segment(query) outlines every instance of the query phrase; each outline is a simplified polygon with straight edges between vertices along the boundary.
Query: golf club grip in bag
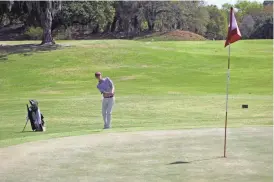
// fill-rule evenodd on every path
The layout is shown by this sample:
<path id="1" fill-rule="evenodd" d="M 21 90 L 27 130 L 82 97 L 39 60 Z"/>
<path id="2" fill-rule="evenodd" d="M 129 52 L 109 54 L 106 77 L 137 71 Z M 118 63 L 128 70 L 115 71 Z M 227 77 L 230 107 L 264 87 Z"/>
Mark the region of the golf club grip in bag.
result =
<path id="1" fill-rule="evenodd" d="M 32 115 L 30 110 L 28 106 L 28 103 L 27 106 L 28 117 L 30 121 L 31 125 L 31 127 L 33 131 L 36 130 L 36 129 Z"/>

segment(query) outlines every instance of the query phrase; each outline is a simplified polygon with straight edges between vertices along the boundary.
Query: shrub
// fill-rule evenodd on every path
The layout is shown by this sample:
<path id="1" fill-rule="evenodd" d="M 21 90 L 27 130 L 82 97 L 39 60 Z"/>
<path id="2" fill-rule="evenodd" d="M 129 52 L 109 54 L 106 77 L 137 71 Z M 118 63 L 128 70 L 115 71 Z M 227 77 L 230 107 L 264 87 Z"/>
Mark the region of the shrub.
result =
<path id="1" fill-rule="evenodd" d="M 71 40 L 72 38 L 72 31 L 73 31 L 72 27 L 68 27 L 66 28 L 63 26 L 59 27 L 59 28 L 54 30 L 52 33 L 53 33 L 53 37 L 57 40 Z"/>
<path id="2" fill-rule="evenodd" d="M 40 27 L 34 27 L 32 26 L 31 28 L 30 26 L 24 34 L 28 36 L 31 40 L 40 40 L 42 39 L 43 29 Z"/>

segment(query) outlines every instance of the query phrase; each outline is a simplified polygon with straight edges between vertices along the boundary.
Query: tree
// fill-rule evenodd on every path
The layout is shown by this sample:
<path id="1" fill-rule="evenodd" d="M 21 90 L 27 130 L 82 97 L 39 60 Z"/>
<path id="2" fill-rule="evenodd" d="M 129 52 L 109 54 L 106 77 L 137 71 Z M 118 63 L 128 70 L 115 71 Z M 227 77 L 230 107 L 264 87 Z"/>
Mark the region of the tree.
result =
<path id="1" fill-rule="evenodd" d="M 244 16 L 248 14 L 253 14 L 254 17 L 256 13 L 257 14 L 263 10 L 263 4 L 259 2 L 255 1 L 251 1 L 243 0 L 245 1 L 238 0 L 236 4 L 235 3 L 235 8 L 237 8 L 237 13 L 238 21 L 240 21 L 241 22 Z"/>
<path id="2" fill-rule="evenodd" d="M 24 9 L 22 8 L 20 3 L 19 2 L 11 3 L 7 2 L 9 1 L 0 2 L 0 20 L 2 21 L 5 16 L 8 20 L 10 25 L 11 25 L 17 21 L 22 20 L 22 18 L 25 14 Z"/>
<path id="3" fill-rule="evenodd" d="M 221 40 L 225 38 L 226 36 L 227 31 L 228 27 L 227 14 L 226 10 L 218 9 L 218 7 L 216 6 L 208 6 L 207 9 L 209 13 L 209 23 L 207 24 L 207 28 L 206 37 L 210 39 L 217 39 Z"/>
<path id="4" fill-rule="evenodd" d="M 193 10 L 194 14 L 192 22 L 193 23 L 190 30 L 191 31 L 201 35 L 205 35 L 206 30 L 207 32 L 207 27 L 206 27 L 209 21 L 209 14 L 206 8 L 202 6 L 199 6 Z"/>
<path id="5" fill-rule="evenodd" d="M 5 16 L 8 11 L 7 10 L 7 4 L 5 2 L 1 2 L 0 0 L 0 25 L 1 25 Z"/>
<path id="6" fill-rule="evenodd" d="M 230 12 L 230 8 L 233 7 L 234 9 L 234 5 L 229 3 L 226 3 L 222 5 L 222 10 L 227 11 L 225 12 Z"/>
<path id="7" fill-rule="evenodd" d="M 121 32 L 126 32 L 127 34 L 134 33 L 139 33 L 137 32 L 141 31 L 141 23 L 143 16 L 141 8 L 141 2 L 135 1 L 118 1 L 114 3 L 115 10 L 115 14 L 111 27 L 111 31 L 114 32 L 116 31 Z"/>
<path id="8" fill-rule="evenodd" d="M 256 17 L 255 22 L 254 30 L 250 36 L 250 38 L 263 39 L 273 39 L 273 15 L 263 12 L 260 14 L 261 15 Z"/>
<path id="9" fill-rule="evenodd" d="M 92 28 L 94 33 L 99 33 L 100 29 L 104 29 L 106 26 L 110 26 L 107 24 L 112 21 L 114 14 L 113 2 L 103 1 L 67 1 L 62 3 L 62 10 L 59 12 L 58 17 L 58 22 L 66 27 L 71 26 L 74 24 L 87 25 L 93 25 L 91 26 Z"/>
<path id="10" fill-rule="evenodd" d="M 45 1 L 18 1 L 0 2 L 0 20 L 10 23 L 24 23 L 25 30 L 33 26 L 43 27 L 43 33 L 42 44 L 54 44 L 51 32 L 55 29 L 62 26 L 67 30 L 72 30 L 73 34 L 76 28 L 80 27 L 79 33 L 91 33 L 95 34 L 103 32 L 111 32 L 121 37 L 132 37 L 137 35 L 141 32 L 150 31 L 165 31 L 177 29 L 190 31 L 205 36 L 210 39 L 225 39 L 229 19 L 229 12 L 232 5 L 227 3 L 220 9 L 215 6 L 206 6 L 203 1 L 65 1 L 57 0 L 53 1 L 47 0 Z M 238 1 L 234 6 L 236 13 L 236 17 L 244 38 L 251 38 L 258 37 L 260 33 L 266 37 L 271 37 L 271 21 L 273 17 L 271 9 L 273 2 L 266 1 L 263 3 L 244 1 Z M 84 26 L 85 32 L 81 31 Z"/>
<path id="11" fill-rule="evenodd" d="M 237 16 L 240 17 L 240 28 L 244 38 L 272 38 L 273 36 L 273 24 L 272 19 L 273 21 L 273 15 L 271 10 L 271 14 L 266 7 L 271 6 L 271 2 L 264 1 L 266 2 L 262 3 L 254 1 L 252 2 L 246 1 L 238 1 L 234 6 L 238 9 Z"/>
<path id="12" fill-rule="evenodd" d="M 61 1 L 52 1 L 49 0 L 45 1 L 20 1 L 22 2 L 14 1 L 10 1 L 8 2 L 10 7 L 17 6 L 19 7 L 21 11 L 27 10 L 29 15 L 33 14 L 35 11 L 37 16 L 39 16 L 40 22 L 43 29 L 42 42 L 41 44 L 52 44 L 56 43 L 53 40 L 51 32 L 52 23 L 52 19 L 54 18 L 57 13 L 57 12 L 61 10 Z"/>
<path id="13" fill-rule="evenodd" d="M 202 1 L 182 1 L 181 4 L 181 21 L 180 21 L 182 25 L 181 25 L 183 30 L 186 30 L 197 33 L 201 35 L 204 35 L 206 31 L 206 27 L 208 23 L 209 19 L 209 15 L 207 10 L 206 7 Z"/>
<path id="14" fill-rule="evenodd" d="M 206 27 L 208 23 L 209 19 L 209 15 L 206 7 L 202 1 L 180 1 L 178 2 L 168 2 L 170 3 L 165 6 L 166 7 L 168 11 L 163 12 L 162 14 L 157 17 L 161 20 L 157 20 L 163 23 L 161 23 L 162 28 L 169 29 L 167 30 L 174 29 L 180 29 L 194 32 L 203 35 L 205 34 L 207 28 Z"/>
<path id="15" fill-rule="evenodd" d="M 249 38 L 252 33 L 253 33 L 255 22 L 252 17 L 251 15 L 245 15 L 241 23 L 239 28 L 240 28 L 242 35 L 243 38 Z"/>
<path id="16" fill-rule="evenodd" d="M 178 2 L 174 1 L 176 2 L 170 2 L 170 9 L 171 9 L 170 13 L 169 13 L 165 16 L 162 17 L 167 19 L 165 20 L 170 23 L 168 25 L 169 30 L 170 29 L 182 29 L 183 22 L 182 17 L 183 19 L 183 7 L 182 2 Z"/>
<path id="17" fill-rule="evenodd" d="M 149 31 L 153 31 L 155 27 L 155 22 L 158 16 L 163 13 L 169 11 L 169 2 L 165 1 L 142 1 L 140 2 L 142 10 L 142 11 L 144 15 L 145 19 L 147 22 Z"/>
<path id="18" fill-rule="evenodd" d="M 264 10 L 265 12 L 271 14 L 273 13 L 273 1 L 265 1 L 263 2 Z"/>

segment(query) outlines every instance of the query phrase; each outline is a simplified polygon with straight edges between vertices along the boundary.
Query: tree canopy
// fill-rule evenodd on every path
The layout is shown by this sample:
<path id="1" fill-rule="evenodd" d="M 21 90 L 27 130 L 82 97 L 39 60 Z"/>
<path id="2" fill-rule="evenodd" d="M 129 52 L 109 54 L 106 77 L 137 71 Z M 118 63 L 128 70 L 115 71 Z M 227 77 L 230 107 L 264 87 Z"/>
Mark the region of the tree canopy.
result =
<path id="1" fill-rule="evenodd" d="M 272 15 L 273 5 L 273 1 L 266 1 L 262 3 L 254 1 L 238 1 L 233 5 L 227 3 L 223 4 L 221 9 L 212 5 L 208 5 L 203 1 L 59 1 L 48 1 L 12 1 L 0 2 L 0 22 L 2 26 L 9 24 L 23 23 L 25 27 L 41 27 L 43 30 L 42 43 L 54 43 L 52 36 L 52 31 L 62 26 L 66 28 L 72 27 L 76 25 L 83 25 L 88 26 L 94 34 L 106 32 L 115 33 L 123 33 L 128 36 L 136 36 L 142 32 L 167 31 L 177 29 L 190 31 L 201 35 L 209 39 L 224 39 L 227 33 L 229 9 L 232 5 L 236 10 L 236 16 L 242 33 L 244 38 L 273 38 L 273 32 L 271 31 L 273 24 L 273 15 Z M 272 10 L 269 10 L 271 6 Z"/>

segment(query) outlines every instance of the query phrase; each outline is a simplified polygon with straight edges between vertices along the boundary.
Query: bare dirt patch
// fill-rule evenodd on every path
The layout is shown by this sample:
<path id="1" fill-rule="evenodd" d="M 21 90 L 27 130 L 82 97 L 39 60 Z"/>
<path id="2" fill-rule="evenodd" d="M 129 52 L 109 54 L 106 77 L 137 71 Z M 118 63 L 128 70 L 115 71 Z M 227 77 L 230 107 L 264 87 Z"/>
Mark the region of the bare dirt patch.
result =
<path id="1" fill-rule="evenodd" d="M 134 79 L 138 78 L 138 76 L 130 75 L 132 76 L 126 76 L 120 77 L 121 82 L 122 81 L 131 80 L 136 80 Z"/>
<path id="2" fill-rule="evenodd" d="M 149 34 L 142 37 L 135 38 L 137 39 L 135 40 L 149 39 L 157 41 L 200 41 L 205 40 L 207 39 L 202 36 L 192 32 L 179 30 L 173 30 L 175 31 L 165 32 L 158 32 Z"/>
<path id="3" fill-rule="evenodd" d="M 183 40 L 195 40 L 197 41 L 204 40 L 206 39 L 202 36 L 192 32 L 187 31 L 175 30 L 176 31 L 172 31 L 164 34 L 162 36 L 170 37 L 170 39 Z"/>
<path id="4" fill-rule="evenodd" d="M 69 75 L 75 74 L 79 74 L 83 72 L 84 71 L 86 71 L 90 69 L 87 67 L 70 67 L 68 68 L 53 68 L 49 70 L 45 70 L 43 73 L 43 74 L 48 75 L 64 74 Z"/>
<path id="5" fill-rule="evenodd" d="M 45 94 L 49 94 L 54 95 L 63 94 L 63 92 L 54 90 L 43 89 L 39 91 L 40 93 Z"/>
<path id="6" fill-rule="evenodd" d="M 115 46 L 108 44 L 84 44 L 82 45 L 78 45 L 78 47 L 95 48 L 111 48 Z"/>
<path id="7" fill-rule="evenodd" d="M 173 95 L 179 95 L 183 93 L 180 92 L 172 91 L 168 91 L 168 94 Z"/>

